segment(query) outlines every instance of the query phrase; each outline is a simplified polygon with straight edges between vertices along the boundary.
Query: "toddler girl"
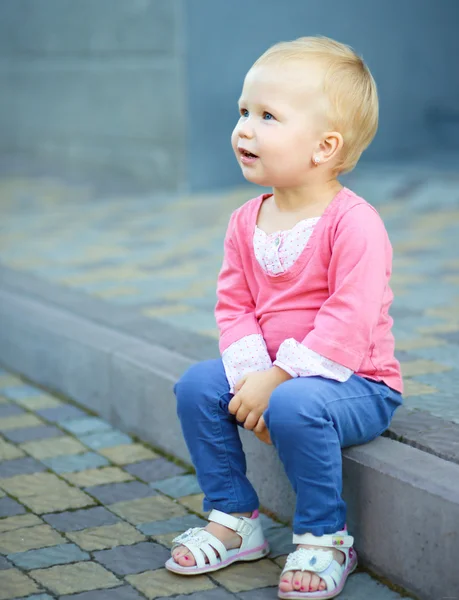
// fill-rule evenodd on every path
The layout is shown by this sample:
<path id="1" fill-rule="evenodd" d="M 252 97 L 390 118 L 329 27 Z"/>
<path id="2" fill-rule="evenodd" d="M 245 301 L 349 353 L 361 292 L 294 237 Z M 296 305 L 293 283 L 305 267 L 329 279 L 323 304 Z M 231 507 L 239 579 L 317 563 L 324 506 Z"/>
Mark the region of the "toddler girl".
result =
<path id="1" fill-rule="evenodd" d="M 184 575 L 212 572 L 236 562 L 259 559 L 270 552 L 258 517 L 258 496 L 246 476 L 246 464 L 237 425 L 253 431 L 262 441 L 273 444 L 297 495 L 292 538 L 298 549 L 289 555 L 279 585 L 279 598 L 334 598 L 358 563 L 351 536 L 346 529 L 346 507 L 342 497 L 342 447 L 367 443 L 386 430 L 397 407 L 402 403 L 402 382 L 391 330 L 392 320 L 388 313 L 393 297 L 390 287 L 392 249 L 383 223 L 373 206 L 339 183 L 337 176 L 352 169 L 375 135 L 379 116 L 376 86 L 367 66 L 349 47 L 326 38 L 308 37 L 275 45 L 257 60 L 246 76 L 239 104 L 240 117 L 232 136 L 232 146 L 246 180 L 273 190 L 247 202 L 232 214 L 225 240 L 223 265 L 218 279 L 216 317 L 219 328 L 221 359 L 195 364 L 174 387 L 182 429 L 204 494 L 204 510 L 211 510 L 206 528 L 193 528 L 176 538 L 166 568 Z"/>

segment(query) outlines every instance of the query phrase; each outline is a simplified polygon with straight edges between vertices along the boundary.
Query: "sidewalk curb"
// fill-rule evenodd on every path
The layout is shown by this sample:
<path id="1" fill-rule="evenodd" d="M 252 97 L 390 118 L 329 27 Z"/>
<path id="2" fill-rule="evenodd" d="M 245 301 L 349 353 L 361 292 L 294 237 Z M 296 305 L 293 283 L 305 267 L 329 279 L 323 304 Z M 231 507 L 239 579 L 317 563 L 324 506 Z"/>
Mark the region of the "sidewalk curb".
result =
<path id="1" fill-rule="evenodd" d="M 78 314 L 58 306 L 55 298 L 47 302 L 44 294 L 26 295 L 26 290 L 8 286 L 3 271 L 0 280 L 0 362 L 41 385 L 66 395 L 123 429 L 190 463 L 190 459 L 179 429 L 172 389 L 177 378 L 195 360 L 209 356 L 188 357 L 161 342 L 165 332 L 158 331 L 158 344 L 82 315 L 81 304 Z M 344 491 L 349 507 L 348 524 L 363 564 L 382 576 L 426 600 L 438 596 L 440 583 L 443 596 L 453 596 L 457 588 L 457 576 L 453 556 L 459 539 L 459 465 L 388 438 L 380 438 L 369 444 L 344 451 Z M 249 432 L 241 432 L 247 454 L 250 476 L 259 493 L 262 504 L 284 520 L 290 519 L 294 506 L 294 495 L 273 449 L 260 444 Z M 186 334 L 191 344 L 194 334 Z M 24 286 L 27 277 L 22 275 Z"/>

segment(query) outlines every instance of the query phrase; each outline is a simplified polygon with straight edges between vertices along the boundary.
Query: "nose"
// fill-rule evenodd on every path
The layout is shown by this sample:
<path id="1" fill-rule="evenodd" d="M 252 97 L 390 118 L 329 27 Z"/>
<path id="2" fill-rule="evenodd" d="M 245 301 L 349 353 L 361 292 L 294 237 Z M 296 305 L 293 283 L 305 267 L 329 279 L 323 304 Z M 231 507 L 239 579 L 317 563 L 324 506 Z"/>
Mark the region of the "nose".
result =
<path id="1" fill-rule="evenodd" d="M 245 119 L 244 121 L 239 122 L 237 127 L 236 129 L 239 137 L 242 138 L 249 139 L 253 138 L 254 134 L 253 128 L 251 123 L 250 123 L 249 119 Z"/>

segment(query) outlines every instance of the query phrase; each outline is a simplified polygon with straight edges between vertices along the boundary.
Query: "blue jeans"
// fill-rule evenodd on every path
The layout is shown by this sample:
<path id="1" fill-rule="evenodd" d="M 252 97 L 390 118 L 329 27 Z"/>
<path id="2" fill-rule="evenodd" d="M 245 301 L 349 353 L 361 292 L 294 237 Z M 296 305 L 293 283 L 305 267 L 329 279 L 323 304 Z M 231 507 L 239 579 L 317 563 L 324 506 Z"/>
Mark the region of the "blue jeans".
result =
<path id="1" fill-rule="evenodd" d="M 346 505 L 342 498 L 342 461 L 341 448 L 368 442 L 383 433 L 388 427 L 394 412 L 402 403 L 402 395 L 383 384 L 375 382 L 353 375 L 347 382 L 342 383 L 320 377 L 304 377 L 292 379 L 278 386 L 272 394 L 264 417 L 272 440 L 296 495 L 296 506 L 292 529 L 296 534 L 311 533 L 318 536 L 343 530 L 346 522 Z M 252 511 L 258 508 L 259 502 L 256 492 L 246 476 L 246 461 L 238 431 L 238 422 L 228 410 L 228 405 L 232 397 L 221 359 L 196 363 L 183 375 L 174 388 L 177 399 L 177 410 L 186 442 L 196 469 L 198 481 L 205 496 L 203 506 L 206 511 L 214 508 L 227 513 Z"/>

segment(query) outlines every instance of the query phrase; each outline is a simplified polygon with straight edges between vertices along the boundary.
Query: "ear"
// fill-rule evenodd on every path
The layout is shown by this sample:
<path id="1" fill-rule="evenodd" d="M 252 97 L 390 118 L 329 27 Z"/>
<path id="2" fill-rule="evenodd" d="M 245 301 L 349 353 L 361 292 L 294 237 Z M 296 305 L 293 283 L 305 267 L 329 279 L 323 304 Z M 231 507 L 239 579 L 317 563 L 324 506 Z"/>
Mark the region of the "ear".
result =
<path id="1" fill-rule="evenodd" d="M 326 132 L 320 144 L 320 150 L 317 154 L 320 156 L 320 162 L 325 163 L 337 157 L 341 150 L 344 144 L 343 136 L 338 132 L 334 131 L 332 132 Z"/>

